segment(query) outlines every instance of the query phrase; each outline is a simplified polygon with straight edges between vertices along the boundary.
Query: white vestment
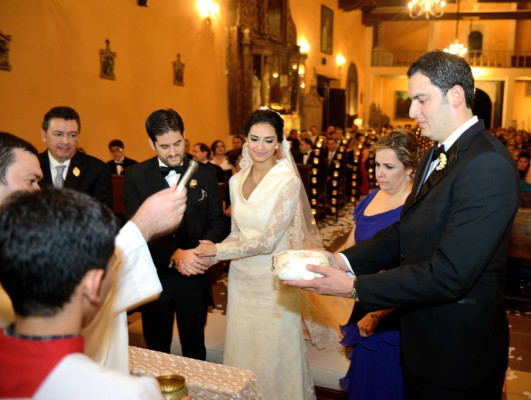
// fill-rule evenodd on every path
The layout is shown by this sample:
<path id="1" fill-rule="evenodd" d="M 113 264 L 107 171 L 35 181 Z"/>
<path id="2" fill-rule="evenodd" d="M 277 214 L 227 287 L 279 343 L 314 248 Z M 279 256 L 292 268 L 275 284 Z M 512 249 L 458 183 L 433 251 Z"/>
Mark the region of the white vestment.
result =
<path id="1" fill-rule="evenodd" d="M 128 356 L 128 335 L 126 311 L 157 297 L 163 291 L 146 242 L 139 230 L 133 222 L 128 222 L 120 231 L 115 241 L 117 255 L 121 262 L 117 272 L 117 278 L 113 287 L 103 306 L 89 326 L 84 329 L 82 334 L 85 338 L 85 354 L 104 365 L 129 373 Z M 0 326 L 6 326 L 15 319 L 10 300 L 4 290 L 0 287 Z"/>
<path id="2" fill-rule="evenodd" d="M 159 384 L 155 379 L 148 377 L 132 377 L 120 371 L 116 371 L 102 366 L 96 363 L 84 354 L 74 353 L 63 358 L 46 378 L 33 396 L 33 400 L 91 400 L 95 399 L 130 400 L 162 400 Z"/>

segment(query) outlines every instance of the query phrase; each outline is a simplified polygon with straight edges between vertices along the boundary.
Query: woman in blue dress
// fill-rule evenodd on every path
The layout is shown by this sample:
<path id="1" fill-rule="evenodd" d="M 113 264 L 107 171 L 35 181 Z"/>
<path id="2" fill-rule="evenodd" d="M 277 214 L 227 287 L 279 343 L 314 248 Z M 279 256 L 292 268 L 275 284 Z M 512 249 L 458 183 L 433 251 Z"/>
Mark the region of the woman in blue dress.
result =
<path id="1" fill-rule="evenodd" d="M 356 302 L 348 323 L 342 327 L 343 337 L 342 344 L 346 347 L 351 363 L 347 374 L 340 382 L 343 390 L 350 393 L 349 400 L 404 400 L 403 376 L 400 361 L 400 339 L 398 315 L 389 309 L 368 313 Z M 353 215 L 354 225 L 346 244 L 347 248 L 375 235 L 380 230 L 399 220 L 402 207 L 411 190 L 412 185 L 410 175 L 418 164 L 419 150 L 416 138 L 410 133 L 402 131 L 393 131 L 372 147 L 375 154 L 376 177 L 380 187 L 368 194 L 355 209 Z"/>

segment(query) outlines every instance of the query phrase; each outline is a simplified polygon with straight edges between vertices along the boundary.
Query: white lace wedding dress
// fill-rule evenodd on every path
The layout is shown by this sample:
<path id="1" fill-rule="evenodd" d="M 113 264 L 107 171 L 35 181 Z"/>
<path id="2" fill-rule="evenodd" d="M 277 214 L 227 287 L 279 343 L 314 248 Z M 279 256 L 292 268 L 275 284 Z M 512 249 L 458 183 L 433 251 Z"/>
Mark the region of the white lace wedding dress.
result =
<path id="1" fill-rule="evenodd" d="M 227 318 L 227 328 L 224 355 L 224 364 L 251 370 L 258 375 L 265 400 L 284 399 L 316 399 L 307 359 L 301 324 L 299 289 L 280 285 L 280 289 L 276 288 L 271 269 L 273 254 L 288 249 L 300 249 L 300 219 L 299 194 L 301 182 L 286 159 L 281 159 L 266 175 L 247 199 L 242 196 L 242 186 L 251 168 L 244 168 L 230 179 L 230 191 L 232 207 L 232 226 L 231 233 L 224 242 L 216 245 L 218 260 L 232 260 L 229 271 Z"/>

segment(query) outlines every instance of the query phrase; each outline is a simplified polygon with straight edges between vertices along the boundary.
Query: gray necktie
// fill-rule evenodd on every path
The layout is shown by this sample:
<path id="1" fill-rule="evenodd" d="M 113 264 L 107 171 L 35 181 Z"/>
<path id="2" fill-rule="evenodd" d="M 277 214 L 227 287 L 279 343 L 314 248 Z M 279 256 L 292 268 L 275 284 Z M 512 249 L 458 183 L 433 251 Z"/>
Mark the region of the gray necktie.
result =
<path id="1" fill-rule="evenodd" d="M 63 172 L 66 167 L 66 165 L 59 165 L 55 167 L 57 171 L 56 177 L 55 178 L 53 182 L 54 187 L 58 189 L 59 189 L 63 188 L 64 182 L 63 176 Z"/>

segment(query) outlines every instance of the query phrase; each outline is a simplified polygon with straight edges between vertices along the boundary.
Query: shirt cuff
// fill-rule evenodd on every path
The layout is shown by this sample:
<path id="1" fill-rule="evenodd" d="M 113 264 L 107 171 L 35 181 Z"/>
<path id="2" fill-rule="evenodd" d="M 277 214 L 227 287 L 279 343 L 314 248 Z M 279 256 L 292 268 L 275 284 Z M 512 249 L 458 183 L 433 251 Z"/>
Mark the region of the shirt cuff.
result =
<path id="1" fill-rule="evenodd" d="M 350 263 L 347 258 L 343 253 L 338 253 L 342 258 L 348 267 L 351 272 L 347 272 L 347 275 L 352 278 L 356 278 L 356 276 L 350 264 Z"/>

